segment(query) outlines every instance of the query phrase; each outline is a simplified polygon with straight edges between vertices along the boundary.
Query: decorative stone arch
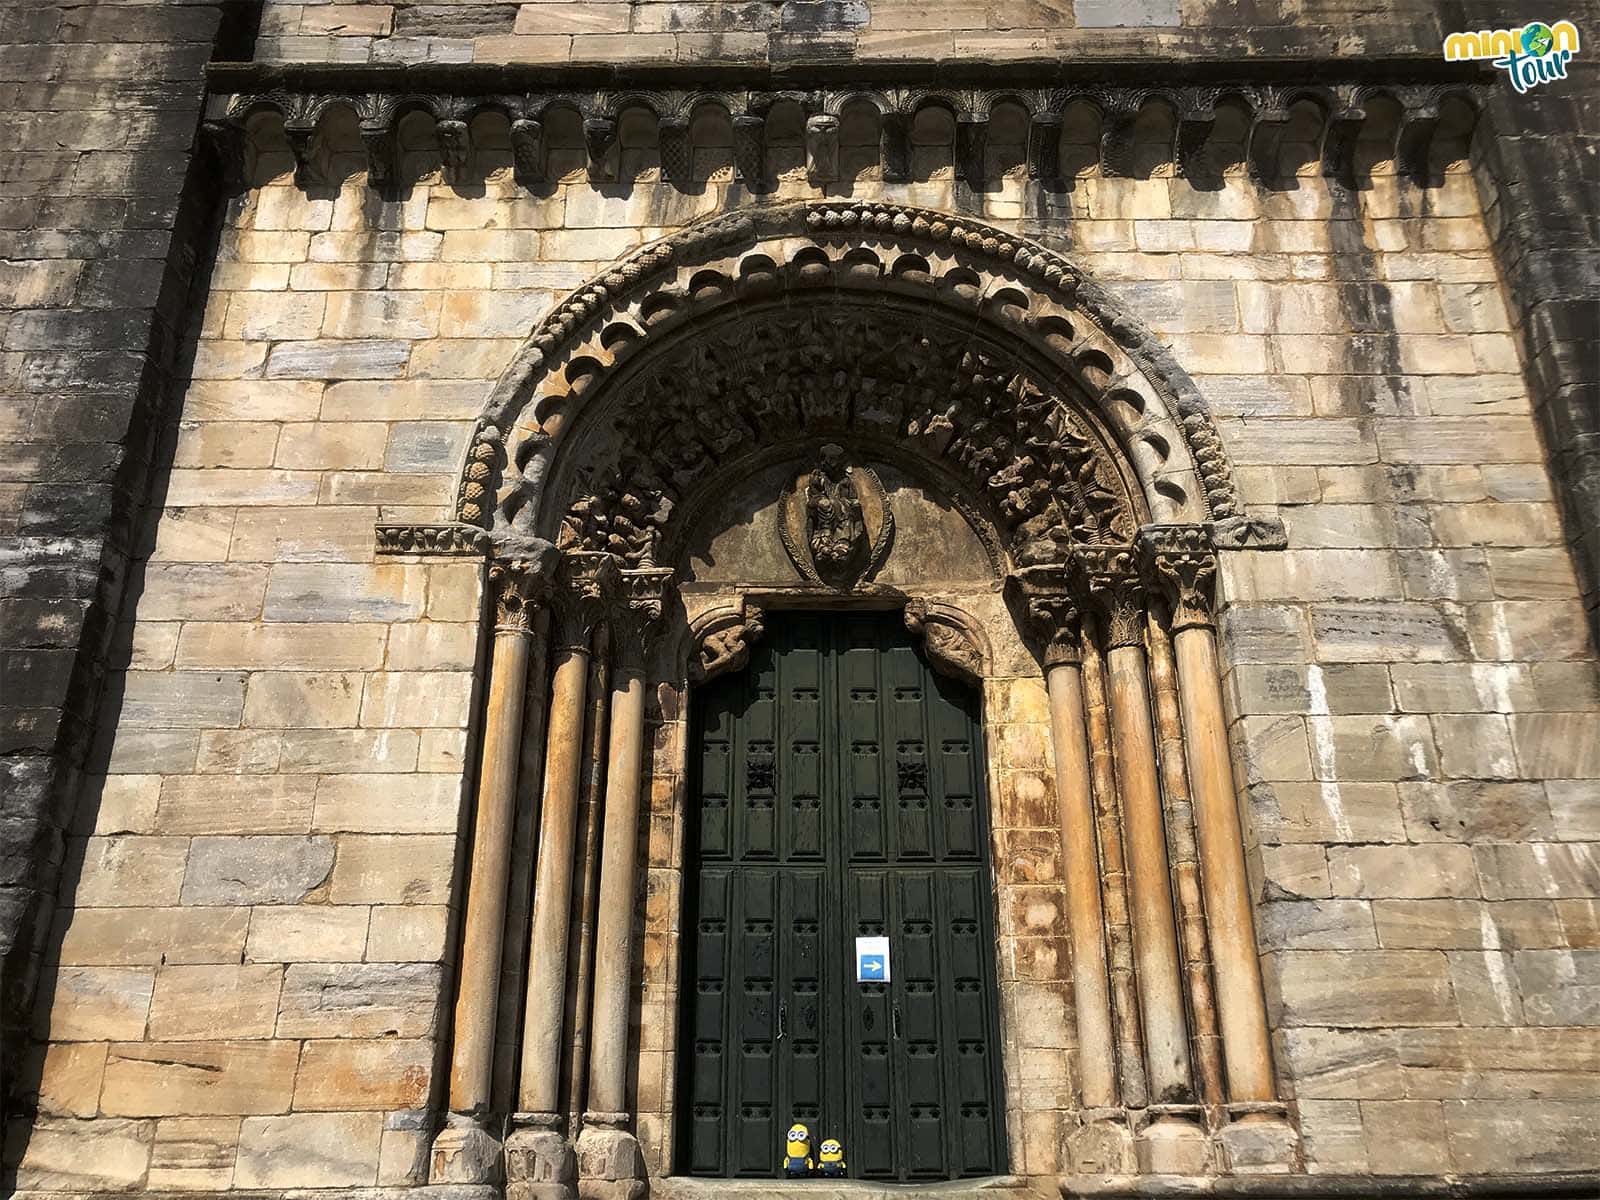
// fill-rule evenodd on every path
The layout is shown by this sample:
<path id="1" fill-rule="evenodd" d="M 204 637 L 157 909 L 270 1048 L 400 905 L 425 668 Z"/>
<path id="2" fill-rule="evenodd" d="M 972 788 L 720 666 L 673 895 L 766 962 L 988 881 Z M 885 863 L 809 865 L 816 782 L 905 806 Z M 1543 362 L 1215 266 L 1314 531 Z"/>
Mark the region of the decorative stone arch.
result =
<path id="1" fill-rule="evenodd" d="M 630 1194 L 647 1173 L 627 1081 L 638 836 L 646 791 L 671 814 L 687 802 L 687 690 L 744 662 L 773 608 L 825 605 L 899 610 L 936 667 L 982 687 L 990 739 L 1024 691 L 1050 728 L 1078 1051 L 1079 1128 L 1066 1152 L 1093 1170 L 1203 1171 L 1218 1153 L 1241 1167 L 1293 1157 L 1293 1137 L 1276 1097 L 1212 628 L 1217 546 L 1264 545 L 1282 535 L 1244 517 L 1204 401 L 1165 349 L 1060 255 L 965 217 L 872 202 L 804 202 L 713 219 L 634 252 L 570 296 L 542 322 L 500 382 L 472 437 L 456 503 L 459 522 L 492 558 L 497 617 L 456 1020 L 449 1127 L 436 1144 L 436 1179 L 478 1178 L 460 1164 L 486 1153 L 506 864 L 518 770 L 538 769 L 542 788 L 519 1089 L 504 1157 L 517 1200 L 569 1194 L 581 1175 L 588 1195 Z M 581 745 L 591 659 L 604 653 L 611 678 L 587 1102 L 575 1148 L 557 1111 L 577 797 L 586 766 Z M 983 547 L 957 585 L 888 573 L 895 523 L 929 504 Z M 731 511 L 759 511 L 794 569 L 751 576 L 696 576 L 690 536 L 728 525 Z M 662 1170 L 668 1103 L 652 1113 L 651 1162 Z M 874 467 L 898 472 L 897 516 Z M 734 494 L 746 476 L 766 492 Z"/>

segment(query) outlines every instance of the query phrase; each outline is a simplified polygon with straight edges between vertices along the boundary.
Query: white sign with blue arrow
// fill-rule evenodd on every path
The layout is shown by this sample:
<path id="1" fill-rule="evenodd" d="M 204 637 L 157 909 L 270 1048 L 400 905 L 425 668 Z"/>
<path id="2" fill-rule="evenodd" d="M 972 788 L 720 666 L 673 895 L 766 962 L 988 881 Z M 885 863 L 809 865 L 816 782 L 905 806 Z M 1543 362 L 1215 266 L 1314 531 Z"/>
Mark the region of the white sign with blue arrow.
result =
<path id="1" fill-rule="evenodd" d="M 855 939 L 856 982 L 887 983 L 891 978 L 889 940 L 886 936 L 860 936 Z"/>

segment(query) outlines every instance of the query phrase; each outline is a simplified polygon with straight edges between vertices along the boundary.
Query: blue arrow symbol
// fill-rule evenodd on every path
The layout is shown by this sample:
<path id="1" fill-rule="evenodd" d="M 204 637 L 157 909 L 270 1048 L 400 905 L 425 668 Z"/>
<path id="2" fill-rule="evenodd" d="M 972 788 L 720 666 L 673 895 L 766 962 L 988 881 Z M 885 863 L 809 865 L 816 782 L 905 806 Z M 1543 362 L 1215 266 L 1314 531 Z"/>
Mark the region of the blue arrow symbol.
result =
<path id="1" fill-rule="evenodd" d="M 863 960 L 862 969 L 863 973 L 871 975 L 881 975 L 884 970 L 884 965 L 881 958 L 874 957 L 870 957 Z"/>

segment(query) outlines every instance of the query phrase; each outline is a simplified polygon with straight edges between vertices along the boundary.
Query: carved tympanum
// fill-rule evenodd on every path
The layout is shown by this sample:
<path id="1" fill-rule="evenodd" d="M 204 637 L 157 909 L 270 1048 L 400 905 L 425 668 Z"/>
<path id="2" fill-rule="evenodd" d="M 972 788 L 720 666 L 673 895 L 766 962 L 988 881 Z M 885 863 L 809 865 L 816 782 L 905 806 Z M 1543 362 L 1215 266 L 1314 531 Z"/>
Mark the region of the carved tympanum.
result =
<path id="1" fill-rule="evenodd" d="M 853 448 L 880 446 L 888 453 L 916 455 L 967 482 L 1021 563 L 1057 561 L 1070 546 L 1128 542 L 1135 525 L 1127 489 L 1099 435 L 1062 395 L 1012 355 L 961 330 L 940 328 L 927 318 L 881 305 L 838 305 L 760 312 L 689 338 L 631 381 L 604 436 L 610 448 L 595 448 L 589 456 L 603 463 L 578 483 L 564 519 L 562 544 L 587 550 L 609 550 L 633 566 L 653 565 L 674 509 L 714 475 L 758 447 L 827 436 Z"/>

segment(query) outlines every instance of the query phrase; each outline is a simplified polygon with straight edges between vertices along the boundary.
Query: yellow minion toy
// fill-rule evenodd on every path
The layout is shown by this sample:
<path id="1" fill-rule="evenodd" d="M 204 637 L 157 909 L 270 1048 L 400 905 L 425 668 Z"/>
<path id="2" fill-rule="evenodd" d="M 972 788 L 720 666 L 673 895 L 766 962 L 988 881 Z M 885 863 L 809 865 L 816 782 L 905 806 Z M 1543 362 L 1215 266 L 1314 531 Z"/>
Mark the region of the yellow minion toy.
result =
<path id="1" fill-rule="evenodd" d="M 834 1178 L 842 1178 L 846 1176 L 847 1170 L 842 1144 L 837 1138 L 827 1138 L 821 1144 L 819 1150 L 819 1172 L 823 1177 Z"/>
<path id="2" fill-rule="evenodd" d="M 803 1178 L 809 1176 L 812 1172 L 814 1164 L 811 1155 L 811 1139 L 808 1127 L 803 1124 L 795 1123 L 787 1130 L 783 1170 L 786 1176 L 792 1178 Z"/>

